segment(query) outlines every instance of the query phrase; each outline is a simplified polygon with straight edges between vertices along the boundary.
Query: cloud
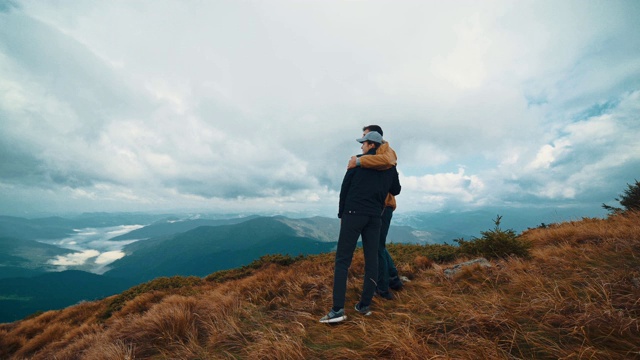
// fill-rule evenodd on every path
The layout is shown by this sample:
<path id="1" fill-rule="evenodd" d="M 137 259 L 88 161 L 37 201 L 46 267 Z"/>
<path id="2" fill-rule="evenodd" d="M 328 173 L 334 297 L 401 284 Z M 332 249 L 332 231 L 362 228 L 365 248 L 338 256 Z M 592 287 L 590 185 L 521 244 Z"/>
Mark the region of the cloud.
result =
<path id="1" fill-rule="evenodd" d="M 0 12 L 8 12 L 12 10 L 13 9 L 18 8 L 18 3 L 17 5 L 16 1 L 10 0 L 5 0 L 1 2 L 0 3 Z"/>
<path id="2" fill-rule="evenodd" d="M 399 211 L 503 204 L 536 205 L 571 200 L 586 206 L 612 198 L 634 175 L 637 166 L 638 108 L 640 39 L 636 35 L 640 5 L 629 2 L 598 3 L 478 2 L 299 2 L 295 1 L 180 3 L 170 1 L 118 3 L 87 1 L 70 8 L 42 1 L 23 1 L 19 7 L 10 1 L 0 8 L 0 201 L 15 211 L 61 211 L 197 209 L 268 211 L 300 210 L 333 215 L 347 159 L 360 150 L 355 140 L 364 124 L 379 123 L 397 153 L 405 187 L 399 201 Z"/>
<path id="3" fill-rule="evenodd" d="M 73 253 L 68 255 L 62 256 L 57 256 L 53 259 L 49 260 L 48 264 L 49 263 L 53 265 L 65 267 L 70 266 L 80 266 L 85 264 L 87 260 L 98 257 L 100 254 L 100 252 L 93 250 L 85 250 L 85 251 Z"/>
<path id="4" fill-rule="evenodd" d="M 547 144 L 542 146 L 542 147 L 538 152 L 533 162 L 529 164 L 529 168 L 533 170 L 543 168 L 549 168 L 554 161 L 565 152 L 566 152 L 568 147 L 571 145 L 570 142 L 565 139 L 559 139 L 552 145 Z"/>
<path id="5" fill-rule="evenodd" d="M 413 195 L 410 201 L 413 202 L 412 206 L 427 206 L 432 210 L 446 205 L 448 207 L 465 203 L 472 204 L 477 202 L 485 186 L 481 179 L 475 175 L 465 175 L 465 170 L 460 167 L 456 173 L 444 173 L 421 176 L 401 176 L 402 191 L 408 192 Z M 404 195 L 399 201 L 405 202 Z"/>
<path id="6" fill-rule="evenodd" d="M 581 197 L 586 201 L 592 202 L 595 195 L 613 197 L 634 175 L 635 170 L 640 162 L 640 147 L 634 139 L 640 132 L 640 126 L 637 121 L 636 115 L 640 108 L 640 90 L 622 95 L 616 102 L 618 105 L 609 109 L 604 113 L 571 123 L 557 130 L 556 137 L 552 144 L 546 144 L 541 147 L 534 158 L 519 172 L 515 181 L 520 183 L 520 190 L 542 199 L 574 199 Z M 518 172 L 519 163 L 507 166 L 514 173 Z M 607 186 L 607 182 L 617 178 L 614 189 Z M 523 155 L 523 161 L 530 161 Z"/>
<path id="7" fill-rule="evenodd" d="M 105 252 L 100 254 L 95 260 L 95 264 L 102 265 L 106 265 L 116 260 L 123 258 L 126 255 L 121 251 L 108 251 L 110 252 Z"/>

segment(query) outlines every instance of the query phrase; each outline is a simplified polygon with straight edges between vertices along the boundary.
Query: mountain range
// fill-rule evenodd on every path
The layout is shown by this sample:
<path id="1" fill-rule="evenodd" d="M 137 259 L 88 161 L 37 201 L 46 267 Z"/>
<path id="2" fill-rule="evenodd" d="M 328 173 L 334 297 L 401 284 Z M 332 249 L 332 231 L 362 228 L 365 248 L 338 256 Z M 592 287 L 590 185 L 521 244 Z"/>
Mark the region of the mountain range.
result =
<path id="1" fill-rule="evenodd" d="M 157 277 L 178 275 L 202 277 L 216 271 L 243 266 L 267 254 L 309 255 L 332 251 L 336 245 L 339 229 L 339 219 L 323 217 L 295 218 L 281 216 L 244 216 L 208 217 L 200 215 L 180 216 L 167 214 L 109 213 L 89 213 L 67 218 L 53 217 L 30 219 L 0 215 L 0 306 L 4 309 L 0 316 L 0 322 L 14 321 L 36 311 L 54 309 L 81 301 L 105 296 Z M 461 213 L 415 213 L 395 215 L 387 239 L 389 243 L 433 244 L 451 243 L 457 238 L 477 236 L 484 229 L 491 228 L 492 210 Z M 526 220 L 515 213 L 505 218 L 505 222 L 518 230 L 525 228 Z M 75 291 L 81 282 L 72 280 L 84 275 L 93 279 L 93 283 L 102 285 Z M 81 243 L 78 236 L 95 233 L 105 237 Z M 67 285 L 53 288 L 48 292 L 41 292 L 43 281 Z M 86 274 L 69 273 L 64 270 L 94 271 Z"/>
<path id="2" fill-rule="evenodd" d="M 125 277 L 142 282 L 161 276 L 186 275 L 204 276 L 213 272 L 245 265 L 265 254 L 316 254 L 329 251 L 335 247 L 335 237 L 331 243 L 319 229 L 316 237 L 312 237 L 309 229 L 297 230 L 288 224 L 291 220 L 282 221 L 282 218 L 259 217 L 237 224 L 213 226 L 200 226 L 188 231 L 172 235 L 155 237 L 150 239 L 133 243 L 124 247 L 125 257 L 112 263 L 113 269 L 106 272 L 104 276 Z"/>

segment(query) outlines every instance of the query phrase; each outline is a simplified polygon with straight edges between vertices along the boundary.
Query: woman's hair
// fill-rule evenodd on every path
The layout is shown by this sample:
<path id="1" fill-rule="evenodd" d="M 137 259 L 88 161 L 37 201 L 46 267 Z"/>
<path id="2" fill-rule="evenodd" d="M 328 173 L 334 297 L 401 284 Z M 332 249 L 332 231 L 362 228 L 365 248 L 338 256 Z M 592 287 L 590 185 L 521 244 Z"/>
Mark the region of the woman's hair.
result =
<path id="1" fill-rule="evenodd" d="M 365 141 L 366 143 L 373 144 L 375 149 L 378 149 L 379 148 L 381 144 L 376 142 L 370 141 Z"/>

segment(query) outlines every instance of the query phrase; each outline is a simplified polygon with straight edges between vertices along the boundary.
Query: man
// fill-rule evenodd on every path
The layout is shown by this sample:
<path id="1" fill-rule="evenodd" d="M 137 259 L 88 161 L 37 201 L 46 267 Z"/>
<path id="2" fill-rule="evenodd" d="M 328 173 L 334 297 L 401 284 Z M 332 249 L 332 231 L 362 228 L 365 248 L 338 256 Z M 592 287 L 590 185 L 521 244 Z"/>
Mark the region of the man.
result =
<path id="1" fill-rule="evenodd" d="M 397 171 L 393 167 L 388 170 L 382 171 L 363 168 L 355 168 L 347 170 L 341 187 L 338 216 L 341 220 L 340 230 L 335 259 L 333 294 L 333 307 L 327 315 L 319 320 L 323 323 L 335 323 L 345 320 L 344 306 L 346 294 L 348 272 L 359 237 L 362 236 L 363 249 L 365 262 L 365 274 L 363 288 L 360 300 L 354 308 L 363 315 L 370 315 L 369 307 L 375 291 L 377 280 L 377 255 L 381 224 L 381 214 L 384 208 L 385 200 L 388 193 L 396 194 L 400 191 Z M 361 142 L 362 154 L 360 158 L 374 155 L 377 149 L 382 143 L 382 136 L 374 130 L 356 141 Z"/>
<path id="2" fill-rule="evenodd" d="M 394 194 L 388 194 L 385 203 L 385 208 L 382 217 L 382 223 L 379 242 L 378 265 L 378 286 L 375 292 L 380 296 L 389 300 L 394 298 L 388 289 L 400 290 L 403 285 L 399 277 L 397 269 L 386 247 L 386 239 L 390 226 L 391 219 L 396 206 Z M 376 150 L 376 155 L 363 158 L 352 157 L 349 162 L 348 169 L 357 167 L 361 167 L 379 170 L 386 170 L 397 164 L 397 157 L 395 152 L 384 139 L 382 145 Z M 369 132 L 374 131 L 384 135 L 381 127 L 377 125 L 368 125 L 363 128 L 363 137 Z"/>

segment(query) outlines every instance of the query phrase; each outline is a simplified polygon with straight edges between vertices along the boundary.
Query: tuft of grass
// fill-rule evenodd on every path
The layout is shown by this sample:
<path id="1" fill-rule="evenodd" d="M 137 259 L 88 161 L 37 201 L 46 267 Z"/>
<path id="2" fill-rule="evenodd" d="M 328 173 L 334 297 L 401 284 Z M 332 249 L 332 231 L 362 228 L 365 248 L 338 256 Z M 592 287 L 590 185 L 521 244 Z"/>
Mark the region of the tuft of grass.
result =
<path id="1" fill-rule="evenodd" d="M 180 276 L 174 276 L 172 277 L 160 277 L 143 284 L 135 286 L 114 297 L 110 298 L 107 308 L 100 317 L 102 320 L 107 319 L 112 316 L 113 313 L 122 309 L 127 301 L 133 300 L 135 298 L 140 295 L 156 291 L 173 291 L 183 289 L 187 289 L 188 292 L 195 287 L 202 284 L 203 280 L 201 278 L 193 276 L 186 277 Z"/>
<path id="2" fill-rule="evenodd" d="M 302 260 L 307 257 L 303 255 L 299 255 L 295 257 L 292 257 L 288 255 L 276 254 L 265 255 L 247 265 L 237 269 L 222 270 L 211 274 L 205 277 L 205 281 L 220 283 L 232 280 L 244 278 L 252 274 L 257 270 L 268 264 L 275 264 L 283 266 L 288 266 L 294 263 Z"/>

